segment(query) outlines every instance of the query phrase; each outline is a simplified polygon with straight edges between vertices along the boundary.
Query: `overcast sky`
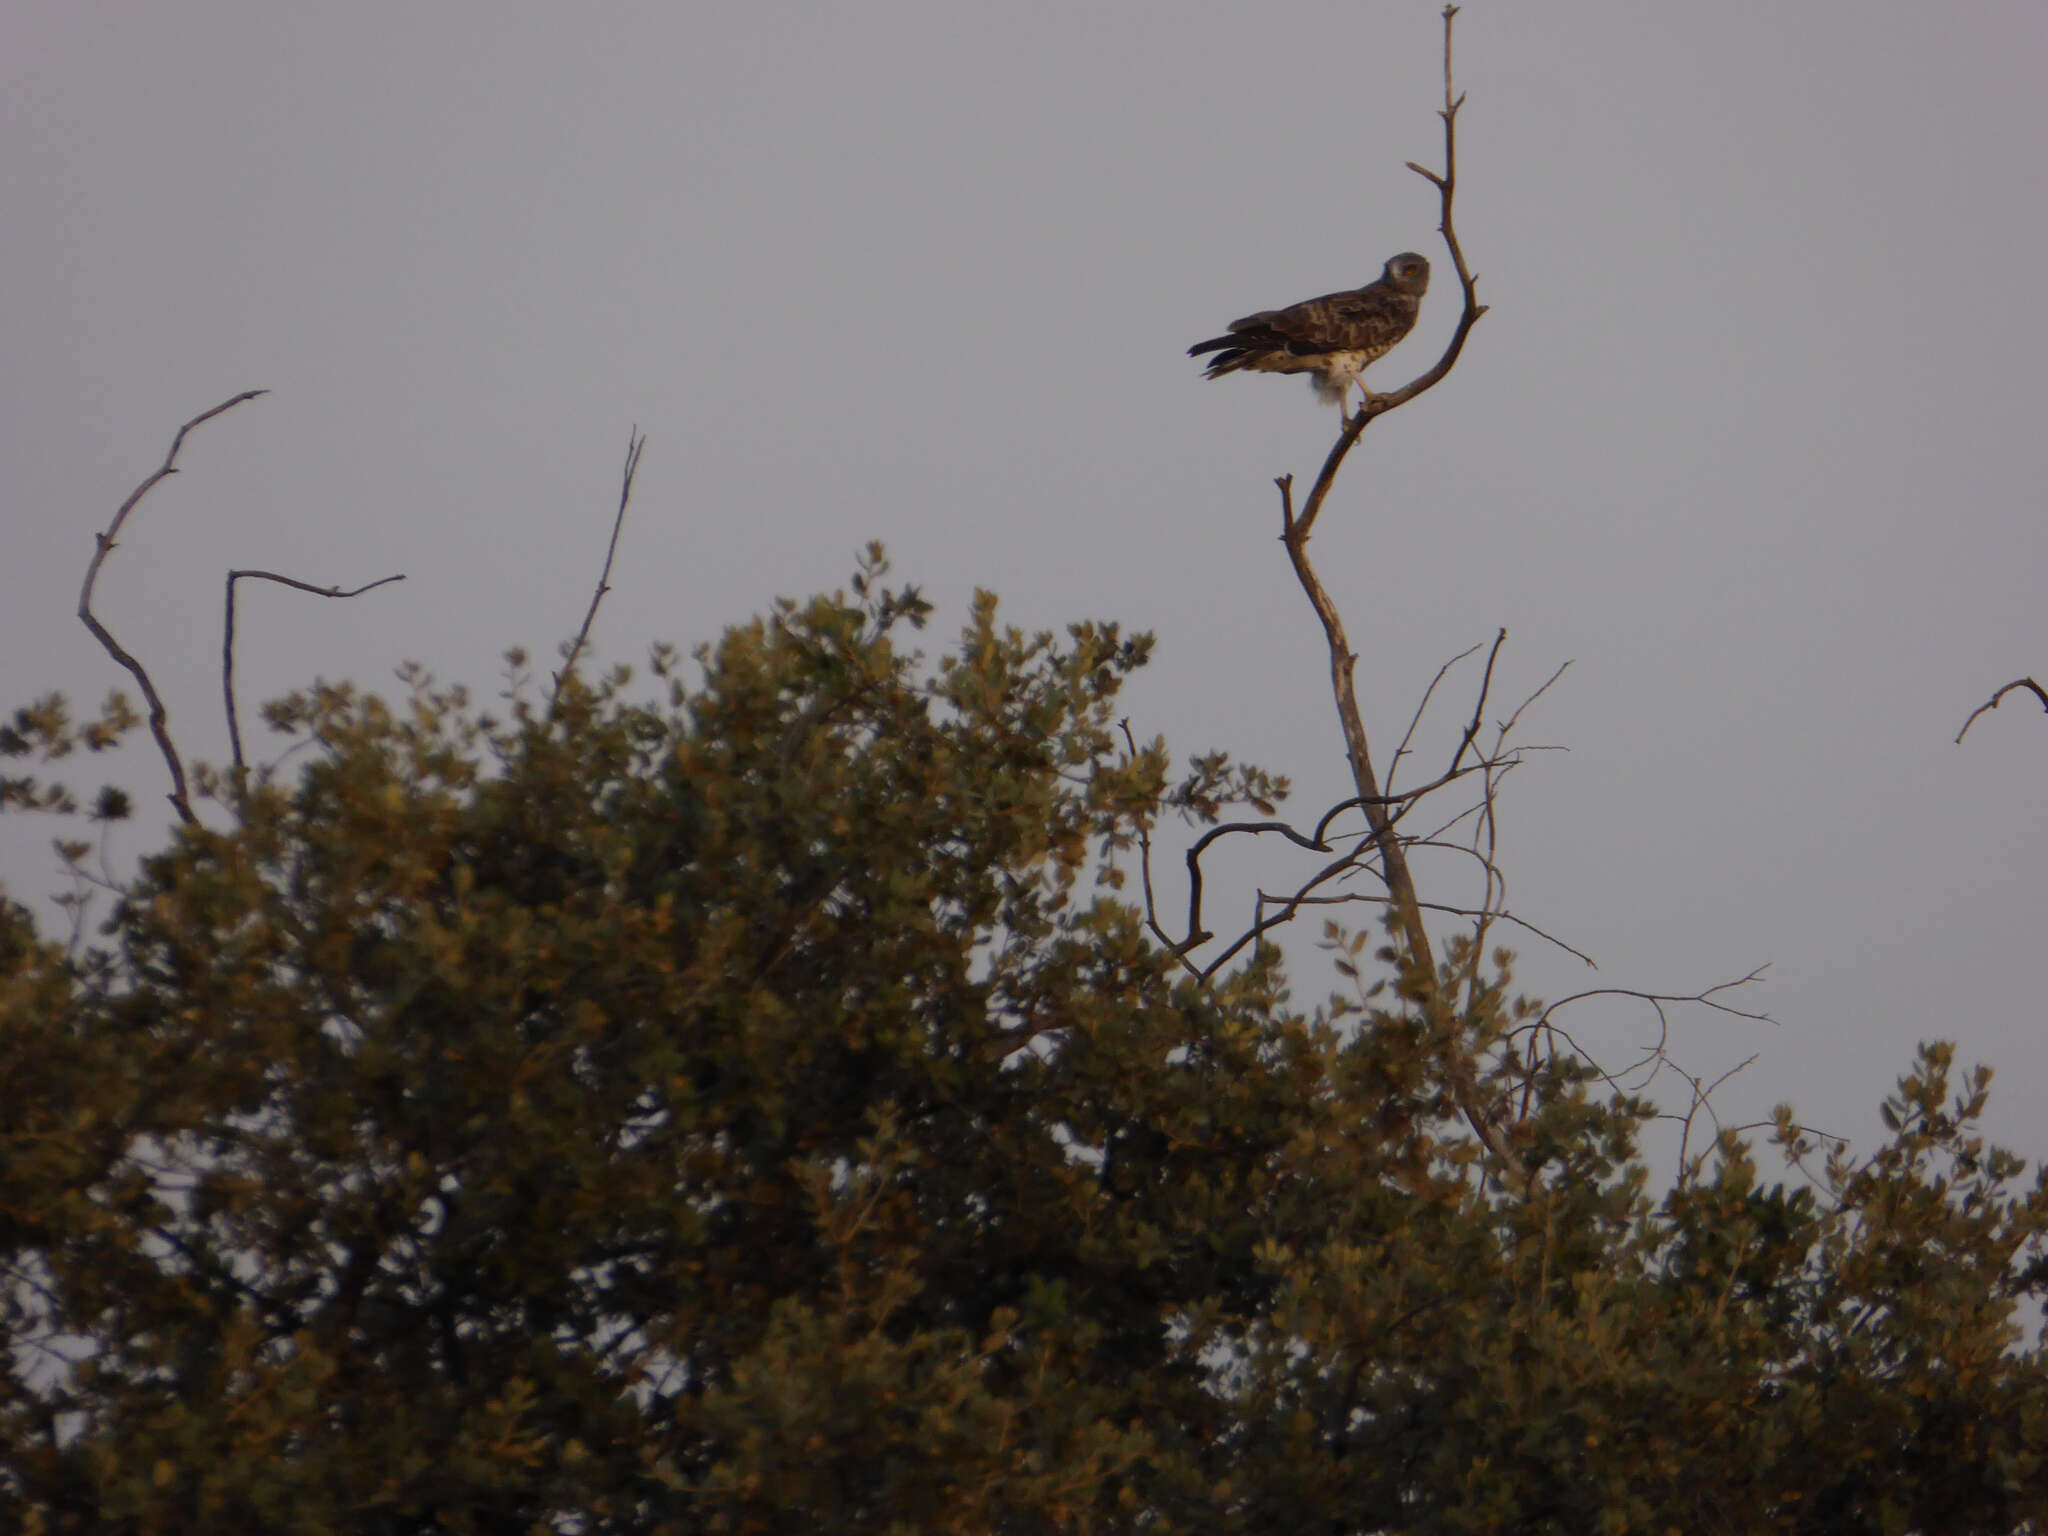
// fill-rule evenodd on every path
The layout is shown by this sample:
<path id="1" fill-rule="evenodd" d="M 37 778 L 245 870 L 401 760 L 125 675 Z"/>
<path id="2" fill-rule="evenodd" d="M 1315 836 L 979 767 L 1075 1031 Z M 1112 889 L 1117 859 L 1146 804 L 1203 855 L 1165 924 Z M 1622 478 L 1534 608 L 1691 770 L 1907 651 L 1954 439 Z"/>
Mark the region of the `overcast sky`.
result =
<path id="1" fill-rule="evenodd" d="M 1275 537 L 1274 474 L 1312 475 L 1336 428 L 1299 379 L 1203 380 L 1183 350 L 1239 314 L 1366 281 L 1398 250 L 1428 253 L 1440 274 L 1415 336 L 1373 370 L 1384 389 L 1428 365 L 1455 318 L 1430 189 L 1402 163 L 1439 160 L 1440 22 L 1433 3 L 909 5 L 15 4 L 0 23 L 0 657 L 6 707 L 57 686 L 88 702 L 124 680 L 72 614 L 94 531 L 162 455 L 178 422 L 245 387 L 276 392 L 208 426 L 136 519 L 100 586 L 99 612 L 155 670 L 188 755 L 226 756 L 217 689 L 221 576 L 238 565 L 347 585 L 403 570 L 409 581 L 346 605 L 260 588 L 243 601 L 244 706 L 322 675 L 387 686 L 407 657 L 491 693 L 509 644 L 548 656 L 579 620 L 601 557 L 629 426 L 650 437 L 600 652 L 626 661 L 842 580 L 870 537 L 941 604 L 936 642 L 984 584 L 1028 627 L 1106 616 L 1159 634 L 1158 660 L 1127 697 L 1134 729 L 1189 751 L 1219 745 L 1295 778 L 1306 815 L 1345 789 L 1319 639 Z M 1572 662 L 1525 734 L 1567 747 L 1511 779 L 1502 838 L 1516 908 L 1599 959 L 1599 973 L 1525 943 L 1524 980 L 1548 997 L 1591 983 L 1689 991 L 1772 964 L 1754 998 L 1780 1025 L 1693 1019 L 1679 1054 L 1709 1074 L 1761 1051 L 1727 1103 L 1751 1112 L 1781 1098 L 1869 1146 L 1875 1102 L 1930 1034 L 2001 1070 L 1995 1128 L 2030 1158 L 2048 1153 L 2048 1038 L 2040 998 L 2048 718 L 2021 698 L 1950 740 L 1995 685 L 2048 668 L 2043 498 L 2048 10 L 2033 0 L 1937 7 L 1897 0 L 1725 0 L 1715 6 L 1473 0 L 1460 17 L 1461 231 L 1491 309 L 1449 382 L 1371 429 L 1321 523 L 1313 552 L 1349 617 L 1370 724 L 1384 750 L 1440 662 L 1506 625 L 1503 699 Z M 56 889 L 46 822 L 0 826 L 0 878 L 25 898 Z M 1586 1015 L 1589 1042 L 1618 1057 L 1648 1032 L 1640 1017 Z M 156 808 L 163 771 L 144 744 L 116 773 Z M 1330 981 L 1304 931 L 1292 943 L 1305 999 Z"/>

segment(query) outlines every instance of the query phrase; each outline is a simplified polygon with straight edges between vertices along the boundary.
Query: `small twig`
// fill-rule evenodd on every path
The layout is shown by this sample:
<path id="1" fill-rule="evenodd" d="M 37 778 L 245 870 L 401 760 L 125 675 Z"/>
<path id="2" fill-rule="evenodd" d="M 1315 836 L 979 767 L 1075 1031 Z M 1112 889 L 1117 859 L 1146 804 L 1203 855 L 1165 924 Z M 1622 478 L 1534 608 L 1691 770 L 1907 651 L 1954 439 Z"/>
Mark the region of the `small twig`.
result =
<path id="1" fill-rule="evenodd" d="M 1417 903 L 1423 910 L 1467 918 L 1487 917 L 1490 921 L 1507 923 L 1522 929 L 1596 969 L 1598 964 L 1588 955 L 1530 922 L 1504 910 L 1465 907 L 1425 900 Z M 1261 892 L 1263 899 L 1285 903 L 1290 907 L 1356 904 L 1386 905 L 1391 899 L 1384 895 L 1362 892 L 1351 892 L 1338 896 L 1274 898 Z"/>
<path id="2" fill-rule="evenodd" d="M 1203 968 L 1201 974 L 1205 979 L 1215 974 L 1248 944 L 1257 942 L 1265 932 L 1291 921 L 1302 905 L 1321 904 L 1308 894 L 1321 885 L 1355 868 L 1372 870 L 1368 857 L 1376 851 L 1369 838 L 1361 838 L 1357 846 L 1308 878 L 1291 897 L 1273 896 L 1261 890 L 1255 892 L 1254 925 L 1235 939 Z M 1270 903 L 1279 909 L 1273 917 L 1264 916 L 1265 906 Z"/>
<path id="3" fill-rule="evenodd" d="M 1464 733 L 1451 761 L 1451 770 L 1455 771 L 1479 733 L 1497 659 L 1507 637 L 1507 630 L 1503 627 L 1498 630 L 1495 641 L 1489 651 L 1479 690 L 1475 702 L 1474 714 Z M 1512 724 L 1511 720 L 1502 730 L 1502 741 Z"/>
<path id="4" fill-rule="evenodd" d="M 1548 1059 L 1554 1062 L 1557 1057 L 1557 1040 L 1562 1039 L 1573 1055 L 1584 1062 L 1616 1092 L 1624 1094 L 1646 1092 L 1661 1066 L 1669 1062 L 1662 1043 L 1647 1050 L 1639 1059 L 1615 1071 L 1603 1065 L 1596 1055 L 1563 1026 L 1550 1023 L 1523 1027 L 1507 1032 L 1503 1042 L 1511 1043 L 1516 1034 L 1531 1033 L 1530 1060 L 1533 1067 L 1538 1048 L 1533 1037 L 1538 1034 L 1543 1035 Z M 1650 1074 L 1632 1088 L 1627 1079 L 1650 1067 Z"/>
<path id="5" fill-rule="evenodd" d="M 1554 684 L 1562 678 L 1572 664 L 1567 661 L 1560 664 L 1542 684 L 1524 699 L 1501 725 L 1497 744 L 1513 731 L 1523 714 L 1544 696 Z M 1523 747 L 1517 750 L 1567 750 L 1561 747 L 1550 748 Z"/>
<path id="6" fill-rule="evenodd" d="M 609 581 L 624 520 L 629 504 L 640 459 L 646 440 L 635 424 L 629 433 L 629 445 L 623 471 L 617 510 L 603 567 L 590 604 L 577 634 L 566 655 L 562 669 L 555 674 L 550 704 L 552 708 L 586 643 L 603 597 L 611 590 Z"/>
<path id="7" fill-rule="evenodd" d="M 1158 919 L 1151 872 L 1151 844 L 1148 817 L 1139 821 L 1138 828 L 1142 893 L 1144 900 L 1147 928 L 1184 968 L 1199 980 L 1203 973 L 1188 957 L 1187 952 L 1210 937 L 1191 924 L 1188 939 L 1176 941 L 1164 929 Z M 1127 717 L 1118 722 L 1133 761 L 1138 756 L 1138 750 Z"/>
<path id="8" fill-rule="evenodd" d="M 2048 690 L 2032 678 L 2026 677 L 2004 685 L 1985 703 L 1972 712 L 1954 740 L 1956 744 L 1960 744 L 1968 730 L 1978 717 L 1988 711 L 1996 709 L 2007 694 L 2020 689 L 2031 690 L 2043 706 L 2044 711 L 2048 711 Z"/>
<path id="9" fill-rule="evenodd" d="M 241 787 L 246 771 L 239 726 L 233 676 L 236 627 L 236 581 L 245 578 L 266 580 L 315 595 L 344 599 L 364 594 L 379 587 L 406 579 L 403 573 L 395 574 L 346 591 L 335 586 L 321 587 L 273 572 L 251 569 L 233 569 L 227 573 L 223 647 L 223 686 L 233 772 L 237 789 Z"/>
<path id="10" fill-rule="evenodd" d="M 1407 755 L 1414 736 L 1437 688 L 1451 669 L 1477 652 L 1481 646 L 1474 644 L 1442 664 L 1423 694 L 1412 716 L 1407 729 L 1389 761 L 1388 780 L 1390 786 L 1398 772 L 1401 761 Z"/>
<path id="11" fill-rule="evenodd" d="M 1501 755 L 1521 716 L 1559 679 L 1570 664 L 1562 664 L 1498 726 L 1492 759 L 1485 774 L 1471 850 L 1480 857 L 1487 875 L 1486 894 L 1476 921 L 1467 974 L 1468 996 L 1476 998 L 1480 984 L 1479 970 L 1494 909 L 1505 915 L 1506 885 L 1494 856 L 1497 848 L 1497 796 L 1506 774 L 1521 763 L 1519 755 L 1509 759 Z M 1495 662 L 1507 635 L 1504 628 L 1499 632 L 1489 657 L 1474 715 L 1453 759 L 1454 769 L 1478 735 Z M 1589 957 L 1582 956 L 1591 967 L 1594 963 Z"/>
<path id="12" fill-rule="evenodd" d="M 1693 1101 L 1683 1119 L 1677 1162 L 1682 1170 L 1688 1158 L 1692 1131 L 1698 1115 L 1704 1109 L 1718 1134 L 1723 1127 L 1711 1103 L 1712 1094 L 1758 1059 L 1758 1055 L 1753 1053 L 1741 1062 L 1725 1071 L 1710 1084 L 1675 1063 L 1667 1062 L 1689 1085 Z"/>
<path id="13" fill-rule="evenodd" d="M 134 676 L 150 708 L 149 726 L 169 769 L 173 787 L 168 799 L 181 820 L 188 825 L 197 825 L 198 819 L 192 808 L 182 762 L 167 728 L 167 711 L 144 666 L 115 640 L 90 609 L 97 579 L 128 517 L 155 486 L 177 472 L 176 461 L 189 432 L 236 406 L 269 392 L 261 389 L 242 392 L 189 420 L 179 429 L 162 464 L 139 485 L 124 502 L 105 531 L 96 534 L 96 548 L 81 589 L 78 616 L 112 658 Z"/>

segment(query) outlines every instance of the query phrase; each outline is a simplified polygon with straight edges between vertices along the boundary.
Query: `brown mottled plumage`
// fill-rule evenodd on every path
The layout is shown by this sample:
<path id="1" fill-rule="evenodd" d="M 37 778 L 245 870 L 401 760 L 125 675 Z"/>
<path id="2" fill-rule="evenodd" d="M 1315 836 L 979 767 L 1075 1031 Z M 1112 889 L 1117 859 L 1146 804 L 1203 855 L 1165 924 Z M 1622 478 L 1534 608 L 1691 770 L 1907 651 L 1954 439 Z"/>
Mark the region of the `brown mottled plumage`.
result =
<path id="1" fill-rule="evenodd" d="M 1429 278 L 1429 262 L 1419 254 L 1404 253 L 1387 260 L 1381 278 L 1363 288 L 1324 295 L 1278 310 L 1260 312 L 1232 322 L 1228 334 L 1190 347 L 1191 357 L 1213 352 L 1205 376 L 1210 379 L 1241 370 L 1284 373 L 1311 373 L 1316 394 L 1346 415 L 1346 392 L 1353 383 L 1365 394 L 1361 371 L 1405 337 L 1415 325 Z"/>

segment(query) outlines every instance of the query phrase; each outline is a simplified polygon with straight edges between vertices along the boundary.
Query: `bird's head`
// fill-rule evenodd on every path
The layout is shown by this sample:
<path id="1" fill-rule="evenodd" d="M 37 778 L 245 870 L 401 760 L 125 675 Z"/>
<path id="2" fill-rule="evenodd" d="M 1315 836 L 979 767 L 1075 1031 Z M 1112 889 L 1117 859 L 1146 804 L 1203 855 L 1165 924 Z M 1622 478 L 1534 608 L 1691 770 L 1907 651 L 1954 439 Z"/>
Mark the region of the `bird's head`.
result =
<path id="1" fill-rule="evenodd" d="M 1426 292 L 1429 280 L 1429 263 L 1422 255 L 1408 251 L 1388 259 L 1383 272 L 1383 280 L 1398 291 L 1419 297 Z"/>

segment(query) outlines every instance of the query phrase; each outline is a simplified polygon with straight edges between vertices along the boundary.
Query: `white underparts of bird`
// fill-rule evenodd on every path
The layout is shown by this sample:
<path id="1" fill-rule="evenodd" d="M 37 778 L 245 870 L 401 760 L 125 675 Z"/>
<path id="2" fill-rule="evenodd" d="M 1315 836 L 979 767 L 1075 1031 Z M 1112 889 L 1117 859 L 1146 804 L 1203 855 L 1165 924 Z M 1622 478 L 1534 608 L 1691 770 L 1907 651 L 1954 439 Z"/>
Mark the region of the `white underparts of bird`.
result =
<path id="1" fill-rule="evenodd" d="M 1367 393 L 1360 376 L 1365 367 L 1388 351 L 1413 330 L 1429 280 L 1429 262 L 1412 251 L 1388 259 L 1380 278 L 1364 287 L 1320 296 L 1278 310 L 1262 311 L 1232 322 L 1228 334 L 1189 347 L 1191 357 L 1212 353 L 1204 376 L 1212 379 L 1238 371 L 1310 374 L 1317 397 L 1336 406 L 1347 423 L 1346 396 L 1352 384 Z"/>

